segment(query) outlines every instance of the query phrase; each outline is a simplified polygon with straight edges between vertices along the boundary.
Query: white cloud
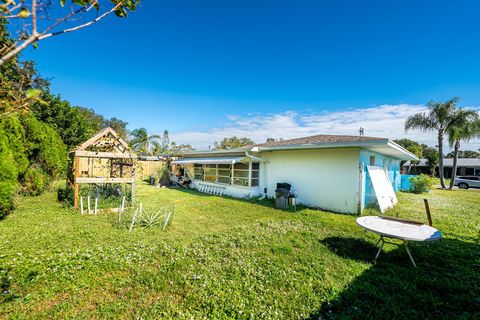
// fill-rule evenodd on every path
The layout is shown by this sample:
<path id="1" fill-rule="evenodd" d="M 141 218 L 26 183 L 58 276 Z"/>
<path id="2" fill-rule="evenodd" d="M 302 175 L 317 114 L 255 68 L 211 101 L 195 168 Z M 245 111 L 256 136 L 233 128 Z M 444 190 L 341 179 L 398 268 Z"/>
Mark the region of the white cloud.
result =
<path id="1" fill-rule="evenodd" d="M 172 133 L 172 140 L 184 144 L 190 144 L 198 149 L 206 149 L 215 142 L 230 136 L 247 137 L 259 143 L 263 142 L 269 137 L 287 139 L 319 134 L 334 134 L 357 135 L 360 127 L 365 128 L 365 135 L 389 138 L 393 139 L 406 137 L 433 146 L 437 143 L 435 133 L 426 133 L 415 131 L 405 133 L 404 124 L 407 117 L 415 113 L 428 111 L 424 105 L 399 104 L 397 105 L 383 105 L 366 108 L 350 109 L 339 111 L 329 111 L 318 113 L 301 113 L 290 111 L 274 114 L 230 115 L 226 117 L 224 126 L 201 131 L 185 131 Z M 479 139 L 463 144 L 463 148 L 478 149 L 480 146 Z"/>

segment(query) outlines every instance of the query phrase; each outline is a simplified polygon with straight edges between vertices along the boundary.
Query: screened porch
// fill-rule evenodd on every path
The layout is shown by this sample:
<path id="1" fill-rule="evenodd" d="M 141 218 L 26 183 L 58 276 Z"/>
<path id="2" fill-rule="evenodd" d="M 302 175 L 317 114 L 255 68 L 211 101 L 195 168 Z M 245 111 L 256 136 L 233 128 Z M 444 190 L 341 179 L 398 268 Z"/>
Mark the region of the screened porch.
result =
<path id="1" fill-rule="evenodd" d="M 181 175 L 195 182 L 204 182 L 224 186 L 229 186 L 243 188 L 255 188 L 259 186 L 260 182 L 260 161 L 252 161 L 252 159 L 244 156 L 242 157 L 187 158 L 177 160 L 172 162 L 173 166 L 173 171 L 177 176 Z"/>

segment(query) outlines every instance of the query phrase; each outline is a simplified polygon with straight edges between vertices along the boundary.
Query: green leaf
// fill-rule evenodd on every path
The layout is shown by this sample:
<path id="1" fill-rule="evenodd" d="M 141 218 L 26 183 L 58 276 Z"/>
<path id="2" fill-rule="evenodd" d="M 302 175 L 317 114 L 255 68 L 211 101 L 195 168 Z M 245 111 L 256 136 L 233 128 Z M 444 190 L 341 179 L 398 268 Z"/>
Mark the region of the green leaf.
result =
<path id="1" fill-rule="evenodd" d="M 60 0 L 60 3 L 62 7 L 64 7 L 66 2 L 66 0 Z"/>
<path id="2" fill-rule="evenodd" d="M 18 16 L 22 18 L 26 18 L 30 16 L 30 12 L 27 8 L 23 7 L 25 8 L 21 8 L 20 12 L 19 12 Z"/>
<path id="3" fill-rule="evenodd" d="M 38 48 L 38 42 L 34 42 L 33 44 L 33 48 L 36 49 Z"/>
<path id="4" fill-rule="evenodd" d="M 26 91 L 26 98 L 29 99 L 35 98 L 39 96 L 41 92 L 41 90 L 32 88 L 31 88 Z"/>
<path id="5" fill-rule="evenodd" d="M 89 1 L 87 0 L 72 0 L 72 2 L 79 5 L 84 7 L 88 5 L 89 3 Z"/>
<path id="6" fill-rule="evenodd" d="M 121 17 L 126 17 L 127 15 L 127 13 L 125 9 L 121 7 L 119 9 L 115 10 L 115 12 L 116 16 Z"/>

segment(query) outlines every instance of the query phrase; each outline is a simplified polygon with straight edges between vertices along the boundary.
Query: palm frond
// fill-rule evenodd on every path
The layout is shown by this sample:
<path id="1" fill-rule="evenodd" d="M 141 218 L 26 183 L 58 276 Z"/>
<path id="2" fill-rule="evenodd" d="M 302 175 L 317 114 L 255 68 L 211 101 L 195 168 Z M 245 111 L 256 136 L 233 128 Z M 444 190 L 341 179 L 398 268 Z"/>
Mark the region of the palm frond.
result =
<path id="1" fill-rule="evenodd" d="M 430 116 L 425 114 L 426 113 L 418 113 L 408 117 L 405 123 L 405 129 L 406 131 L 410 130 L 417 129 L 424 131 L 431 131 L 435 129 L 436 129 L 435 122 L 433 121 L 432 120 Z"/>

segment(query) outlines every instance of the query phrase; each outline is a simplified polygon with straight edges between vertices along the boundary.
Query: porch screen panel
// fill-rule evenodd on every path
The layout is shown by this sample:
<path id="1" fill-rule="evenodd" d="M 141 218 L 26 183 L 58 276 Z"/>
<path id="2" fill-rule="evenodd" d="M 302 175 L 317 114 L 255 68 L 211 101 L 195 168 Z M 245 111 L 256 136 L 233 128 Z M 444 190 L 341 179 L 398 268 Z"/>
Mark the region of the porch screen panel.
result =
<path id="1" fill-rule="evenodd" d="M 226 184 L 230 184 L 231 182 L 231 165 L 227 164 L 218 164 L 217 177 L 217 182 L 219 183 Z"/>
<path id="2" fill-rule="evenodd" d="M 217 165 L 215 164 L 206 164 L 204 168 L 204 181 L 209 182 L 216 182 L 217 170 Z"/>
<path id="3" fill-rule="evenodd" d="M 258 163 L 252 163 L 251 180 L 251 185 L 252 187 L 256 187 L 259 186 L 259 176 L 260 164 Z"/>
<path id="4" fill-rule="evenodd" d="M 194 168 L 193 164 L 187 164 L 183 166 L 185 171 L 184 175 L 190 178 L 194 177 L 195 171 L 194 173 Z"/>
<path id="5" fill-rule="evenodd" d="M 203 166 L 202 164 L 194 164 L 194 179 L 199 180 L 203 180 L 204 173 Z"/>
<path id="6" fill-rule="evenodd" d="M 245 186 L 249 186 L 249 165 L 244 163 L 236 163 L 234 164 L 233 177 L 233 183 L 234 185 Z"/>

